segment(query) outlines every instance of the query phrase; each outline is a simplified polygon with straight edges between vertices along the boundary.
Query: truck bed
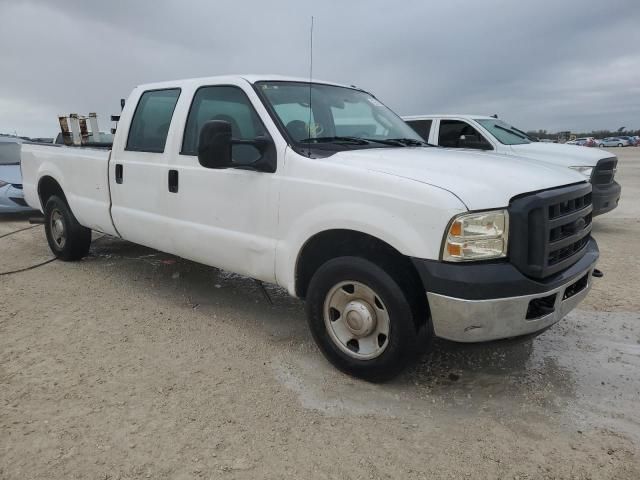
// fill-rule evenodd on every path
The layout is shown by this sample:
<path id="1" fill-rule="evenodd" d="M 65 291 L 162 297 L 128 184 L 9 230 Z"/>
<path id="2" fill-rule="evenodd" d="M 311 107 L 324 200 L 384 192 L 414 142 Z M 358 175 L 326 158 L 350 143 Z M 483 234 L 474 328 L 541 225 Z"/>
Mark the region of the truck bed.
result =
<path id="1" fill-rule="evenodd" d="M 41 204 L 38 192 L 38 185 L 34 184 L 35 179 L 42 179 L 47 176 L 52 177 L 62 188 L 66 194 L 66 198 L 79 223 L 88 228 L 113 235 L 117 235 L 110 216 L 110 199 L 108 177 L 109 150 L 85 147 L 69 147 L 50 145 L 22 144 L 21 163 L 25 200 L 31 207 L 43 211 L 45 206 Z"/>

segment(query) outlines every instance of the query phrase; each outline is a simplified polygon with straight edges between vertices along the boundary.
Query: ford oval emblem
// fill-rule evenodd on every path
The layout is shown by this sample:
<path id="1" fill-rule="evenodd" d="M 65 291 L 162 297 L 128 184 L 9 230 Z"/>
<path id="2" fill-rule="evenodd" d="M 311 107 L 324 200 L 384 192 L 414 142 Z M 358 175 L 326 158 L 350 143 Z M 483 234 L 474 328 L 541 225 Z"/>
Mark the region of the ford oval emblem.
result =
<path id="1" fill-rule="evenodd" d="M 585 227 L 586 223 L 584 219 L 585 218 L 579 218 L 573 223 L 572 227 L 573 233 L 576 233 L 580 231 Z"/>

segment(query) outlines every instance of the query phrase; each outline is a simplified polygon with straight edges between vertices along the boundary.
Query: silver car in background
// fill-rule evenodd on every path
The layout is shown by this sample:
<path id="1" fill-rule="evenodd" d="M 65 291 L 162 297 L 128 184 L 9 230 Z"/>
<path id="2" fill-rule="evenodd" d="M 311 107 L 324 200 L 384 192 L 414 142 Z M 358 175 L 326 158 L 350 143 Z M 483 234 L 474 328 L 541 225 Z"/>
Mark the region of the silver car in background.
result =
<path id="1" fill-rule="evenodd" d="M 599 147 L 620 147 L 629 146 L 630 144 L 628 140 L 616 137 L 608 137 L 599 141 Z"/>
<path id="2" fill-rule="evenodd" d="M 22 187 L 22 179 L 20 167 L 20 152 L 22 139 L 14 137 L 4 137 L 0 136 L 0 214 L 7 213 L 28 212 L 34 210 L 25 203 Z"/>

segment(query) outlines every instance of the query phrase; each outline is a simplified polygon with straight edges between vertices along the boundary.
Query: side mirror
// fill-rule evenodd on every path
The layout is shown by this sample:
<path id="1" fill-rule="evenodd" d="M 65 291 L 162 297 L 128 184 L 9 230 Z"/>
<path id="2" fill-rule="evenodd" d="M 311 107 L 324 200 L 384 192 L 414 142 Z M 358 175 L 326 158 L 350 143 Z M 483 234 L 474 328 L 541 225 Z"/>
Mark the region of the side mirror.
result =
<path id="1" fill-rule="evenodd" d="M 200 131 L 198 147 L 198 159 L 200 164 L 205 168 L 220 169 L 227 168 L 232 166 L 232 128 L 230 122 L 219 120 L 210 120 L 205 123 Z"/>
<path id="2" fill-rule="evenodd" d="M 272 173 L 276 171 L 277 163 L 276 159 L 277 157 L 274 141 L 270 138 L 265 136 L 259 136 L 251 140 L 232 140 L 232 144 L 238 146 L 238 164 L 233 167 Z M 240 151 L 241 146 L 249 146 L 250 150 L 245 150 L 244 153 L 254 151 L 243 157 Z"/>

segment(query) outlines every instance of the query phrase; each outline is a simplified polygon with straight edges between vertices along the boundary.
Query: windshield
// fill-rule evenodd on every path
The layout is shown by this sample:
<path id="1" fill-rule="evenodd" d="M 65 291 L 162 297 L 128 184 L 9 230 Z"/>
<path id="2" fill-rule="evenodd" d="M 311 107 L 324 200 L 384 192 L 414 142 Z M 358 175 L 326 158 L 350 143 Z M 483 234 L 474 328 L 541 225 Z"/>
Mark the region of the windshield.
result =
<path id="1" fill-rule="evenodd" d="M 390 146 L 414 146 L 425 145 L 422 139 L 403 120 L 368 93 L 350 88 L 319 84 L 311 84 L 300 82 L 260 82 L 256 84 L 259 92 L 275 113 L 293 143 L 336 144 L 351 146 L 354 148 Z"/>
<path id="2" fill-rule="evenodd" d="M 476 121 L 492 134 L 497 140 L 506 145 L 515 145 L 531 143 L 531 140 L 524 131 L 518 129 L 498 119 L 476 119 Z"/>

